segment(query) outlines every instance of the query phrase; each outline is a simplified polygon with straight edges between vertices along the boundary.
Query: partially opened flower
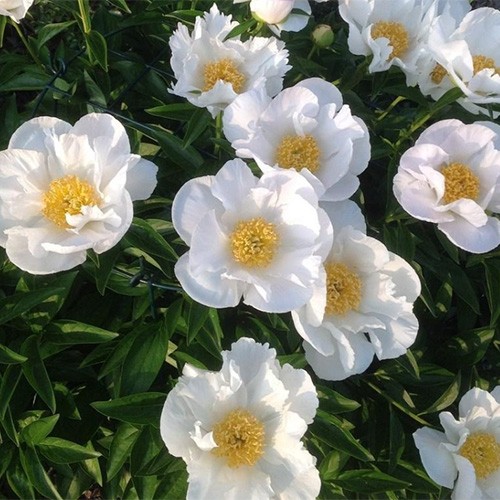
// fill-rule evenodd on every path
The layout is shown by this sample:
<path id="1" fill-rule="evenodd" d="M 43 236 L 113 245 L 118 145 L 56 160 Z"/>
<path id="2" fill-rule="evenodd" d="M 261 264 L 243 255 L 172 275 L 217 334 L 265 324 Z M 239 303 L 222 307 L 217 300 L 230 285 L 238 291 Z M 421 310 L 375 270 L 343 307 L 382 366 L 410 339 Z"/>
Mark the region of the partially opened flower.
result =
<path id="1" fill-rule="evenodd" d="M 133 215 L 132 200 L 148 199 L 156 185 L 156 165 L 130 152 L 129 140 L 124 128 L 119 121 L 107 114 L 88 114 L 73 125 L 56 118 L 40 117 L 25 122 L 12 136 L 7 150 L 0 152 L 0 245 L 6 248 L 8 258 L 20 268 L 34 274 L 47 274 L 72 268 L 85 261 L 88 248 L 100 254 L 113 247 L 123 236 L 130 226 Z"/>
<path id="2" fill-rule="evenodd" d="M 425 48 L 430 26 L 436 14 L 436 0 L 430 0 L 356 0 L 340 0 L 339 12 L 342 17 L 349 25 L 348 45 L 351 52 L 357 55 L 373 56 L 369 66 L 369 72 L 376 72 L 388 70 L 392 65 L 399 66 L 412 81 L 417 70 L 417 60 Z"/>
<path id="3" fill-rule="evenodd" d="M 31 6 L 35 0 L 0 0 L 0 16 L 8 16 L 16 22 L 20 22 L 19 21 L 26 16 L 27 11 Z"/>
<path id="4" fill-rule="evenodd" d="M 274 33 L 278 35 L 283 31 L 289 31 L 296 32 L 302 30 L 308 23 L 311 12 L 311 8 L 308 0 L 234 0 L 234 3 L 242 3 L 250 1 L 250 9 L 255 18 L 269 25 L 269 27 Z"/>
<path id="5" fill-rule="evenodd" d="M 189 33 L 187 27 L 180 23 L 169 41 L 172 53 L 171 65 L 177 80 L 171 92 L 184 98 L 196 106 L 206 107 L 214 117 L 241 93 L 251 89 L 260 83 L 264 85 L 267 93 L 272 96 L 277 94 L 281 89 L 284 74 L 288 71 L 288 53 L 283 42 L 273 37 L 251 37 L 244 42 L 237 37 L 224 39 L 238 23 L 231 20 L 231 16 L 222 15 L 215 4 L 203 17 L 197 17 L 193 31 Z"/>
<path id="6" fill-rule="evenodd" d="M 306 359 L 319 377 L 328 380 L 342 380 L 352 375 L 362 373 L 367 369 L 375 355 L 380 359 L 395 358 L 405 353 L 415 340 L 418 330 L 418 321 L 412 310 L 413 304 L 420 292 L 420 282 L 415 272 L 407 262 L 387 249 L 382 243 L 366 235 L 364 231 L 364 222 L 353 201 L 322 203 L 332 218 L 335 236 L 332 249 L 325 261 L 323 272 L 315 286 L 312 298 L 306 305 L 291 313 L 297 332 L 303 337 Z"/>
<path id="7" fill-rule="evenodd" d="M 170 453 L 183 459 L 186 463 L 189 476 L 188 499 L 214 498 L 256 500 L 272 498 L 279 499 L 293 498 L 312 499 L 319 495 L 320 481 L 314 458 L 305 448 L 300 440 L 313 420 L 318 404 L 315 388 L 307 372 L 287 365 L 280 367 L 275 350 L 247 338 L 242 338 L 232 345 L 231 351 L 223 351 L 223 364 L 220 371 L 212 372 L 185 365 L 182 377 L 168 395 L 161 416 L 160 428 L 163 439 Z"/>
<path id="8" fill-rule="evenodd" d="M 420 65 L 418 84 L 423 94 L 430 95 L 436 100 L 448 90 L 458 85 L 466 97 L 458 99 L 459 103 L 471 112 L 488 114 L 488 110 L 485 105 L 493 103 L 500 103 L 500 12 L 496 9 L 484 7 L 470 11 L 459 23 L 453 16 L 442 15 L 438 18 L 429 35 L 427 56 Z"/>
<path id="9" fill-rule="evenodd" d="M 500 211 L 500 126 L 491 122 L 478 122 L 467 125 L 455 119 L 439 121 L 432 125 L 421 134 L 414 145 L 403 154 L 394 181 L 394 194 L 404 209 L 415 218 L 436 223 L 438 228 L 457 246 L 473 253 L 482 253 L 490 251 L 500 244 L 500 221 L 489 213 Z"/>
<path id="10" fill-rule="evenodd" d="M 452 500 L 497 500 L 500 490 L 500 385 L 490 393 L 478 388 L 471 389 L 461 399 L 459 405 L 459 416 L 457 420 L 450 412 L 441 412 L 439 418 L 445 433 L 429 428 L 420 428 L 413 435 L 414 439 L 427 474 L 438 484 L 447 488 L 453 489 Z"/>
<path id="11" fill-rule="evenodd" d="M 190 246 L 190 250 L 180 258 L 175 267 L 175 273 L 185 291 L 198 302 L 213 307 L 235 307 L 242 297 L 245 303 L 266 312 L 285 312 L 301 306 L 311 297 L 313 282 L 317 279 L 321 264 L 331 245 L 332 235 L 331 225 L 325 213 L 318 206 L 318 199 L 311 185 L 298 173 L 291 171 L 270 172 L 258 179 L 241 159 L 236 159 L 226 163 L 216 175 L 192 179 L 181 188 L 173 201 L 172 216 L 174 227 L 185 242 Z"/>
<path id="12" fill-rule="evenodd" d="M 358 175 L 367 167 L 370 156 L 370 146 L 368 130 L 363 121 L 351 114 L 349 106 L 343 104 L 342 95 L 336 86 L 319 78 L 310 78 L 280 92 L 273 100 L 261 88 L 241 95 L 225 110 L 223 118 L 223 131 L 240 157 L 254 158 L 264 174 L 273 170 L 294 169 L 301 172 L 314 186 L 320 199 L 341 200 L 349 198 L 359 186 Z"/>

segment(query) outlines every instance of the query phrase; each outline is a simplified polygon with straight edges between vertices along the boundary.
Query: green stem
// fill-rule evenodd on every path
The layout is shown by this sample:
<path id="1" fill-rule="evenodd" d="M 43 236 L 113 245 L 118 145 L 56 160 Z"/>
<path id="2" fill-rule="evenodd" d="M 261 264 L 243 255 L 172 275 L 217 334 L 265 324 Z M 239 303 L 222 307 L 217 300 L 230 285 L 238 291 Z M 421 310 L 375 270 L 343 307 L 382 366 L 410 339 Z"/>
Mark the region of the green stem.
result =
<path id="1" fill-rule="evenodd" d="M 217 140 L 222 138 L 222 125 L 223 127 L 222 118 L 222 111 L 217 114 L 217 115 L 215 119 L 215 139 Z M 217 156 L 218 155 L 220 150 L 220 146 L 217 142 L 215 143 L 214 152 Z"/>
<path id="2" fill-rule="evenodd" d="M 398 96 L 378 118 L 377 116 L 377 121 L 380 121 L 384 119 L 397 105 L 398 104 L 406 99 L 406 98 L 402 96 Z"/>
<path id="3" fill-rule="evenodd" d="M 78 0 L 78 2 L 80 14 L 82 20 L 84 32 L 86 34 L 90 32 L 91 28 L 88 8 L 85 3 L 85 0 Z"/>
<path id="4" fill-rule="evenodd" d="M 40 68 L 44 69 L 44 65 L 43 64 L 36 53 L 33 50 L 31 46 L 26 38 L 23 33 L 19 24 L 9 19 L 9 23 L 15 28 L 21 40 L 34 61 Z"/>

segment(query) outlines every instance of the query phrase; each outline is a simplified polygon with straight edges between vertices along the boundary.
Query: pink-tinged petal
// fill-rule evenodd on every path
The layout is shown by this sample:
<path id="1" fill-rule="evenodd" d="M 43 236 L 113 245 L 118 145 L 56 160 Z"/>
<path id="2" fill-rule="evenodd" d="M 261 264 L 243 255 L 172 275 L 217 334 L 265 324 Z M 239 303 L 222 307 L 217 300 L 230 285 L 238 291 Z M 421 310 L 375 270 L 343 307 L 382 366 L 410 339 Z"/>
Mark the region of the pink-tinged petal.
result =
<path id="1" fill-rule="evenodd" d="M 174 227 L 186 244 L 190 245 L 193 232 L 204 215 L 210 210 L 220 210 L 222 206 L 220 202 L 212 195 L 211 188 L 214 176 L 205 176 L 192 179 L 184 184 L 180 189 L 173 200 L 172 211 L 172 220 Z"/>
<path id="2" fill-rule="evenodd" d="M 476 227 L 464 219 L 458 218 L 451 222 L 445 222 L 438 224 L 438 229 L 444 232 L 449 239 L 457 246 L 472 253 L 484 253 L 495 249 L 500 243 L 500 220 L 488 216 L 488 222 L 483 227 Z"/>
<path id="3" fill-rule="evenodd" d="M 437 484 L 444 486 L 452 489 L 457 475 L 457 469 L 453 457 L 449 451 L 442 445 L 447 442 L 444 433 L 428 428 L 421 428 L 413 433 L 415 444 L 419 451 L 422 462 L 427 473 Z"/>
<path id="4" fill-rule="evenodd" d="M 54 136 L 58 137 L 70 131 L 72 127 L 69 123 L 54 117 L 42 116 L 30 120 L 22 124 L 13 134 L 9 142 L 8 149 L 23 149 L 36 151 L 44 153 L 47 151 L 45 141 L 48 136 Z"/>
<path id="5" fill-rule="evenodd" d="M 245 284 L 232 280 L 224 279 L 221 275 L 221 273 L 201 272 L 195 276 L 191 273 L 189 261 L 189 251 L 186 254 L 182 255 L 176 264 L 174 270 L 176 276 L 183 288 L 190 297 L 200 303 L 214 308 L 233 307 L 239 303 Z"/>

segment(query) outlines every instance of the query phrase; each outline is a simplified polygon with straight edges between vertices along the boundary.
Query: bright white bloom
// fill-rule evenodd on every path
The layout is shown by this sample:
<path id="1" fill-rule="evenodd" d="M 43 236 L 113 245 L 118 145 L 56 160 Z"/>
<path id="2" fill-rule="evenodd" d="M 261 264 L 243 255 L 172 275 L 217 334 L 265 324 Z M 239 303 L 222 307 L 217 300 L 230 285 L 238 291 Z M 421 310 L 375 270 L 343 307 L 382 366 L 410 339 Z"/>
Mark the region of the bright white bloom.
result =
<path id="1" fill-rule="evenodd" d="M 396 176 L 394 178 L 394 194 L 404 209 L 415 218 L 436 223 L 438 228 L 457 246 L 473 253 L 489 252 L 500 244 L 500 220 L 487 214 L 491 212 L 500 212 L 500 126 L 491 122 L 478 122 L 467 125 L 455 119 L 437 122 L 424 131 L 413 146 L 402 155 Z"/>
<path id="2" fill-rule="evenodd" d="M 266 312 L 286 312 L 304 304 L 312 295 L 312 284 L 318 277 L 322 261 L 330 249 L 332 238 L 332 228 L 327 216 L 318 206 L 318 199 L 312 187 L 305 178 L 293 171 L 270 172 L 258 179 L 241 159 L 236 159 L 226 163 L 216 175 L 192 179 L 181 188 L 173 201 L 172 220 L 175 228 L 184 241 L 190 246 L 190 250 L 180 258 L 175 267 L 175 273 L 185 291 L 195 300 L 206 305 L 219 308 L 237 306 L 242 296 L 245 303 Z"/>
<path id="3" fill-rule="evenodd" d="M 417 70 L 417 60 L 425 48 L 430 26 L 437 12 L 436 0 L 339 0 L 339 12 L 341 16 L 349 25 L 348 45 L 351 52 L 358 55 L 374 55 L 368 69 L 371 73 L 388 70 L 392 65 L 400 66 L 412 83 Z"/>
<path id="4" fill-rule="evenodd" d="M 281 368 L 276 358 L 276 351 L 249 338 L 242 338 L 232 345 L 231 351 L 222 351 L 223 363 L 221 370 L 217 372 L 202 370 L 186 364 L 178 383 L 168 395 L 162 412 L 160 426 L 161 434 L 170 453 L 183 459 L 186 463 L 189 476 L 188 499 L 196 500 L 209 498 L 230 500 L 293 499 L 313 499 L 318 495 L 321 484 L 315 464 L 316 460 L 305 448 L 300 440 L 314 418 L 318 404 L 315 388 L 307 372 L 286 364 Z"/>
<path id="5" fill-rule="evenodd" d="M 273 32 L 278 35 L 283 31 L 289 31 L 296 32 L 302 30 L 308 23 L 311 12 L 311 8 L 308 0 L 250 0 L 250 5 L 250 9 L 255 18 L 266 23 Z M 234 3 L 241 3 L 248 2 L 249 0 L 234 0 Z M 293 10 L 298 12 L 292 12 Z"/>
<path id="6" fill-rule="evenodd" d="M 500 386 L 497 386 L 491 393 L 477 388 L 470 389 L 462 398 L 459 404 L 459 418 L 455 419 L 450 412 L 441 412 L 439 418 L 445 433 L 429 428 L 419 428 L 413 436 L 425 469 L 430 477 L 438 484 L 453 490 L 452 500 L 498 500 L 500 490 Z"/>
<path id="7" fill-rule="evenodd" d="M 422 92 L 437 100 L 448 90 L 458 85 L 466 96 L 457 101 L 464 107 L 474 113 L 489 113 L 484 105 L 490 103 L 500 103 L 500 11 L 485 7 L 471 11 L 458 23 L 453 16 L 445 15 L 439 16 L 430 33 L 428 44 L 427 57 L 420 61 L 418 84 Z"/>
<path id="8" fill-rule="evenodd" d="M 34 0 L 0 0 L 0 16 L 7 16 L 11 18 L 16 22 L 18 22 L 25 17 L 27 11 L 32 5 Z"/>
<path id="9" fill-rule="evenodd" d="M 5 247 L 9 259 L 20 268 L 33 274 L 47 274 L 72 268 L 86 260 L 86 250 L 92 249 L 97 253 L 102 253 L 114 246 L 123 236 L 131 224 L 133 213 L 132 200 L 148 199 L 156 185 L 156 165 L 130 152 L 129 140 L 124 128 L 119 121 L 107 114 L 87 114 L 73 125 L 56 118 L 40 117 L 24 123 L 12 136 L 7 150 L 0 152 L 0 246 Z"/>
<path id="10" fill-rule="evenodd" d="M 322 204 L 332 219 L 335 236 L 333 246 L 324 264 L 323 272 L 315 286 L 312 298 L 304 307 L 292 312 L 292 317 L 298 333 L 303 337 L 306 359 L 319 377 L 328 380 L 342 380 L 352 375 L 364 372 L 372 361 L 374 354 L 380 359 L 394 358 L 403 354 L 414 343 L 418 330 L 418 321 L 412 310 L 413 304 L 420 292 L 420 282 L 415 272 L 407 262 L 387 249 L 383 244 L 365 234 L 364 222 L 356 205 L 350 201 Z"/>
<path id="11" fill-rule="evenodd" d="M 197 17 L 193 31 L 190 35 L 187 27 L 181 24 L 171 37 L 169 42 L 172 53 L 171 66 L 177 80 L 171 91 L 175 94 L 185 98 L 197 107 L 206 107 L 214 117 L 240 94 L 253 88 L 259 84 L 264 84 L 267 94 L 274 96 L 282 89 L 283 77 L 288 70 L 288 52 L 284 47 L 284 43 L 276 38 L 251 37 L 243 43 L 238 37 L 224 39 L 238 23 L 231 20 L 231 16 L 222 15 L 215 4 L 203 17 Z"/>
<path id="12" fill-rule="evenodd" d="M 343 200 L 349 198 L 359 186 L 358 175 L 367 167 L 370 156 L 369 134 L 363 120 L 351 115 L 349 106 L 343 104 L 341 92 L 333 85 L 319 78 L 310 78 L 284 90 L 272 100 L 261 88 L 241 95 L 225 110 L 223 118 L 223 130 L 238 156 L 254 159 L 264 173 L 274 170 L 297 169 L 313 184 L 320 199 L 333 200 Z"/>

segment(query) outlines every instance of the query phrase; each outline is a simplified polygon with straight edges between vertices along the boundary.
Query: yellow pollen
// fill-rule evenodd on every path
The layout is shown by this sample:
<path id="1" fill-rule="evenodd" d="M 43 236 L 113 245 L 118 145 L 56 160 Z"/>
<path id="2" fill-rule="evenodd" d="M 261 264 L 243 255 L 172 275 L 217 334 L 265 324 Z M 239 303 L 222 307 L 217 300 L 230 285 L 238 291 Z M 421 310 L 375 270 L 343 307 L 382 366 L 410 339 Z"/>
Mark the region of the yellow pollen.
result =
<path id="1" fill-rule="evenodd" d="M 447 74 L 447 72 L 445 68 L 441 65 L 440 64 L 436 64 L 433 69 L 430 75 L 431 79 L 432 82 L 437 85 L 441 83 L 443 79 Z"/>
<path id="2" fill-rule="evenodd" d="M 474 468 L 477 478 L 483 479 L 500 469 L 500 445 L 496 440 L 494 435 L 489 433 L 477 432 L 469 435 L 466 440 L 459 450 L 459 454 L 471 462 Z"/>
<path id="3" fill-rule="evenodd" d="M 474 75 L 484 69 L 493 69 L 496 74 L 500 73 L 500 68 L 496 68 L 494 59 L 481 55 L 477 55 L 472 57 L 473 61 L 473 73 Z"/>
<path id="4" fill-rule="evenodd" d="M 390 60 L 396 57 L 399 58 L 405 54 L 409 47 L 409 41 L 408 32 L 402 24 L 390 21 L 378 21 L 372 28 L 371 33 L 372 39 L 387 38 L 392 48 L 392 52 L 389 57 Z"/>
<path id="5" fill-rule="evenodd" d="M 202 90 L 206 92 L 212 89 L 219 80 L 231 84 L 235 93 L 241 93 L 244 89 L 246 78 L 237 68 L 234 62 L 230 58 L 226 58 L 206 64 L 203 71 L 204 75 L 204 86 Z"/>
<path id="6" fill-rule="evenodd" d="M 441 172 L 445 178 L 445 191 L 443 197 L 443 201 L 447 204 L 463 198 L 476 200 L 479 194 L 480 183 L 478 177 L 473 173 L 469 167 L 461 163 L 455 162 L 447 165 L 441 169 Z"/>
<path id="7" fill-rule="evenodd" d="M 307 167 L 312 174 L 317 171 L 320 165 L 320 150 L 315 139 L 309 134 L 304 136 L 285 136 L 279 145 L 276 152 L 276 163 L 282 168 L 293 168 L 300 170 Z"/>
<path id="8" fill-rule="evenodd" d="M 329 262 L 325 264 L 325 268 L 327 275 L 327 299 L 325 311 L 328 315 L 342 315 L 352 310 L 356 310 L 359 306 L 361 299 L 362 283 L 357 273 L 349 269 L 345 264 L 338 262 Z"/>
<path id="9" fill-rule="evenodd" d="M 100 204 L 101 200 L 92 185 L 74 175 L 69 175 L 53 180 L 50 184 L 48 189 L 43 195 L 43 207 L 42 212 L 45 217 L 63 229 L 70 227 L 66 220 L 66 214 L 75 215 L 81 213 L 82 206 L 95 206 Z"/>
<path id="10" fill-rule="evenodd" d="M 240 408 L 232 411 L 222 420 L 214 425 L 212 430 L 214 440 L 218 447 L 211 451 L 216 455 L 225 459 L 229 467 L 233 468 L 237 468 L 243 465 L 253 466 L 260 459 L 264 452 L 265 438 L 265 434 L 264 425 L 253 414 L 246 410 Z"/>
<path id="11" fill-rule="evenodd" d="M 260 217 L 255 218 L 238 222 L 230 236 L 230 240 L 232 255 L 235 261 L 249 267 L 258 267 L 263 268 L 268 266 L 272 261 L 275 255 L 279 242 L 279 237 L 274 224 L 267 221 Z"/>

